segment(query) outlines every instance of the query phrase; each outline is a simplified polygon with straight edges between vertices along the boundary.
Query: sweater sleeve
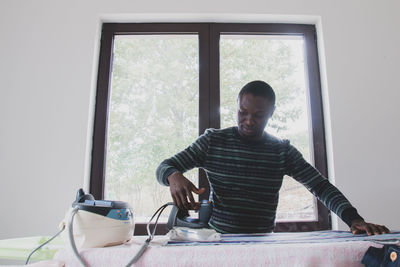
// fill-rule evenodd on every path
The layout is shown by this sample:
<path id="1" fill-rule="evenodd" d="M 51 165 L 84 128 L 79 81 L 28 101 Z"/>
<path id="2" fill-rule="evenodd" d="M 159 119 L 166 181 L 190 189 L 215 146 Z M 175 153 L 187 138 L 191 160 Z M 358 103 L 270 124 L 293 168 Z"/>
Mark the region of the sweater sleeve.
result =
<path id="1" fill-rule="evenodd" d="M 183 173 L 187 171 L 196 167 L 203 167 L 206 157 L 213 129 L 207 129 L 204 134 L 198 137 L 198 139 L 185 149 L 170 158 L 166 159 L 160 163 L 156 171 L 156 175 L 157 179 L 160 184 L 168 186 L 169 184 L 166 178 L 175 171 L 179 171 Z"/>
<path id="2" fill-rule="evenodd" d="M 286 152 L 286 174 L 292 177 L 296 180 L 301 183 L 314 195 L 330 210 L 336 214 L 350 227 L 351 223 L 354 219 L 363 219 L 358 213 L 348 200 L 335 186 L 330 183 L 328 179 L 306 161 L 298 150 L 289 143 L 289 141 L 284 141 L 287 147 Z"/>

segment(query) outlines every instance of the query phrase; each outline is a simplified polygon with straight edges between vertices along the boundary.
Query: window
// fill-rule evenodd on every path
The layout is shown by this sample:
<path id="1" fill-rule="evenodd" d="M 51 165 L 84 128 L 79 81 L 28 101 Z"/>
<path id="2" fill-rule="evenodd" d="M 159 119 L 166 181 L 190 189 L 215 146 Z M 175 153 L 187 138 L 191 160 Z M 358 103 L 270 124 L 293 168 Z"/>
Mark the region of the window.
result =
<path id="1" fill-rule="evenodd" d="M 149 216 L 163 204 L 170 201 L 169 192 L 159 185 L 154 178 L 155 169 L 162 160 L 185 148 L 185 144 L 191 143 L 198 135 L 199 100 L 198 53 L 198 40 L 197 35 L 188 34 L 182 35 L 164 34 L 166 35 L 117 35 L 114 39 L 113 71 L 111 77 L 111 88 L 108 127 L 108 134 L 105 183 L 104 190 L 105 197 L 111 199 L 119 199 L 130 202 L 136 213 L 136 220 L 144 222 L 149 220 Z M 195 184 L 198 180 L 196 170 L 192 170 L 186 174 Z"/>
<path id="2" fill-rule="evenodd" d="M 140 233 L 147 218 L 162 204 L 171 200 L 169 190 L 159 185 L 155 178 L 155 169 L 159 163 L 187 146 L 208 128 L 218 128 L 236 125 L 235 114 L 237 93 L 244 84 L 255 79 L 266 80 L 277 93 L 277 110 L 267 129 L 271 133 L 290 140 L 321 173 L 327 176 L 327 171 L 321 96 L 315 34 L 315 27 L 311 25 L 277 24 L 216 24 L 212 23 L 188 24 L 121 24 L 103 23 L 97 90 L 91 173 L 90 191 L 97 198 L 119 199 L 130 202 L 136 214 L 137 228 L 136 233 Z M 285 177 L 280 194 L 276 231 L 296 231 L 330 229 L 329 211 L 301 185 L 292 179 Z M 196 185 L 209 188 L 204 171 L 185 173 Z M 206 198 L 208 192 L 200 197 Z"/>

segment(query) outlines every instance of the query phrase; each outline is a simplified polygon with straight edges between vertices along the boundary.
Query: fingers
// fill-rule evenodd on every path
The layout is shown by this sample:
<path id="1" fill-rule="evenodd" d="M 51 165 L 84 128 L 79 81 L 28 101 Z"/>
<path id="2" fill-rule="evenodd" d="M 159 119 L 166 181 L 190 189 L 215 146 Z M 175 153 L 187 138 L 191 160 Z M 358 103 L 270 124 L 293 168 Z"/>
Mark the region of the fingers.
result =
<path id="1" fill-rule="evenodd" d="M 175 207 L 176 205 L 179 209 L 184 210 L 186 209 L 187 201 L 185 191 L 181 189 L 180 190 L 176 190 L 176 188 L 174 188 L 170 187 L 171 191 L 171 196 L 173 200 Z"/>
<path id="2" fill-rule="evenodd" d="M 185 203 L 185 207 L 188 209 L 197 209 L 195 208 L 199 205 L 198 204 L 195 200 L 192 193 L 193 192 L 199 195 L 204 193 L 205 192 L 205 188 L 198 189 L 192 184 L 191 183 L 192 187 L 191 190 L 187 191 L 186 190 L 186 195 L 185 200 L 187 200 L 188 198 L 189 201 Z"/>
<path id="3" fill-rule="evenodd" d="M 382 225 L 378 225 L 372 224 L 373 233 L 376 235 L 390 233 L 390 230 L 386 227 Z"/>
<path id="4" fill-rule="evenodd" d="M 191 207 L 190 206 L 187 199 L 187 190 L 183 187 L 180 188 L 172 193 L 171 191 L 172 198 L 174 199 L 174 202 L 179 209 L 183 210 L 187 210 Z"/>
<path id="5" fill-rule="evenodd" d="M 192 188 L 182 187 L 172 193 L 171 194 L 175 204 L 178 208 L 184 210 L 188 210 L 192 208 L 195 204 L 195 202 L 191 189 Z"/>
<path id="6" fill-rule="evenodd" d="M 190 205 L 187 199 L 187 192 L 186 190 L 182 190 L 179 195 L 180 201 L 181 199 L 182 209 L 186 210 L 190 209 Z"/>
<path id="7" fill-rule="evenodd" d="M 197 189 L 192 182 L 185 177 L 179 172 L 175 172 L 167 178 L 169 182 L 171 195 L 173 199 L 174 203 L 178 208 L 183 210 L 194 209 L 197 205 L 195 201 L 193 195 L 192 191 L 197 194 L 201 194 L 205 192 L 205 188 Z"/>
<path id="8" fill-rule="evenodd" d="M 366 233 L 368 235 L 373 235 L 374 233 L 374 232 L 371 227 L 370 227 L 367 225 L 363 225 L 361 226 L 357 226 L 357 229 L 354 231 L 352 232 L 355 234 L 361 234 Z"/>
<path id="9" fill-rule="evenodd" d="M 204 193 L 205 192 L 205 188 L 202 188 L 198 189 L 193 185 L 192 191 L 197 194 L 200 195 Z"/>
<path id="10" fill-rule="evenodd" d="M 183 210 L 187 209 L 188 205 L 187 196 L 187 191 L 190 191 L 191 185 L 190 181 L 185 178 L 180 172 L 175 172 L 172 174 L 167 178 L 169 182 L 170 186 L 170 190 L 174 203 L 179 209 Z"/>
<path id="11" fill-rule="evenodd" d="M 198 209 L 199 203 L 196 202 L 192 193 L 192 191 L 197 194 L 201 194 L 205 192 L 205 188 L 197 189 L 193 184 L 193 188 L 190 190 L 183 188 L 179 191 L 172 195 L 173 200 L 176 206 L 180 209 L 186 210 L 193 209 Z"/>
<path id="12" fill-rule="evenodd" d="M 378 225 L 370 223 L 361 223 L 363 224 L 355 225 L 352 229 L 352 233 L 354 234 L 358 234 L 365 233 L 369 235 L 378 235 L 383 234 L 390 233 L 390 230 L 386 227 L 382 225 Z"/>
<path id="13" fill-rule="evenodd" d="M 200 206 L 200 203 L 196 202 L 193 197 L 192 193 L 190 192 L 188 195 L 191 206 L 191 209 L 198 210 Z M 203 194 L 205 192 L 205 188 L 203 188 L 197 189 L 192 183 L 192 192 L 193 192 L 199 195 Z"/>
<path id="14" fill-rule="evenodd" d="M 370 235 L 378 235 L 383 234 L 390 233 L 390 230 L 384 226 L 383 225 L 369 224 L 368 225 L 367 234 Z"/>
<path id="15" fill-rule="evenodd" d="M 386 226 L 382 226 L 382 227 L 384 231 L 384 233 L 390 233 L 391 232 Z"/>
<path id="16" fill-rule="evenodd" d="M 368 235 L 373 235 L 374 233 L 374 229 L 373 231 L 374 227 L 371 226 L 373 225 L 367 224 L 365 228 L 365 232 L 366 231 Z"/>
<path id="17" fill-rule="evenodd" d="M 178 207 L 180 209 L 185 209 L 182 207 L 184 207 L 180 197 L 176 195 L 171 195 L 173 199 L 174 205 Z"/>
<path id="18" fill-rule="evenodd" d="M 195 201 L 191 191 L 190 191 L 186 193 L 188 194 L 187 195 L 189 199 L 191 208 L 193 209 L 195 205 Z"/>

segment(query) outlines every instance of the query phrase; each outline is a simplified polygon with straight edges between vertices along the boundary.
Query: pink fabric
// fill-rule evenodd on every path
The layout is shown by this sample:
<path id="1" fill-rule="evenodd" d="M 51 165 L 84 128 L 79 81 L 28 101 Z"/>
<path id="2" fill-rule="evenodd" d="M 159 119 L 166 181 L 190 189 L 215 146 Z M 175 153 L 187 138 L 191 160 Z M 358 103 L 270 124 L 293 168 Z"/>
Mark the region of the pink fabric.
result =
<path id="1" fill-rule="evenodd" d="M 166 239 L 162 237 L 156 237 L 155 239 L 140 259 L 134 266 L 177 266 L 230 266 L 305 266 L 309 267 L 318 266 L 333 266 L 340 267 L 365 266 L 360 262 L 363 256 L 369 246 L 382 247 L 372 242 L 362 241 L 349 242 L 317 243 L 277 244 L 245 244 L 223 245 L 185 246 L 162 246 Z M 94 248 L 81 251 L 81 254 L 89 265 L 97 267 L 106 266 L 125 266 L 137 252 L 144 239 L 143 237 L 135 237 L 133 241 L 124 245 L 105 248 Z M 73 255 L 70 249 L 63 249 L 56 254 L 54 259 L 65 262 L 67 267 L 80 265 Z"/>

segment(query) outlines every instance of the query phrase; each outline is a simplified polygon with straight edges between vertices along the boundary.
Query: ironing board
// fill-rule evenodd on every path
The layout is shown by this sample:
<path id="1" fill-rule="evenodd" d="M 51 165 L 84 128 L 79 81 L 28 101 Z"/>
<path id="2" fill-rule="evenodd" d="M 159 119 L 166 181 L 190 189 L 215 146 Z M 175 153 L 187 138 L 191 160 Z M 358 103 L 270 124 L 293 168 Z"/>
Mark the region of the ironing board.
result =
<path id="1" fill-rule="evenodd" d="M 156 236 L 151 245 L 140 259 L 134 266 L 236 266 L 339 266 L 347 267 L 356 266 L 362 266 L 361 259 L 369 246 L 382 247 L 382 245 L 374 242 L 378 240 L 391 243 L 395 239 L 400 239 L 400 232 L 377 236 L 353 235 L 349 232 L 335 231 L 318 231 L 303 233 L 278 233 L 254 235 L 222 235 L 222 242 L 168 242 L 167 236 Z M 127 244 L 106 248 L 95 248 L 82 250 L 81 254 L 91 266 L 124 266 L 135 255 L 146 236 L 136 236 Z M 78 262 L 68 248 L 57 251 L 54 259 L 64 262 L 68 266 L 79 266 Z"/>
<path id="2" fill-rule="evenodd" d="M 31 251 L 51 238 L 50 236 L 33 236 L 31 237 L 17 238 L 0 240 L 0 267 L 2 260 L 13 260 L 23 262 L 26 260 Z M 31 261 L 39 261 L 48 260 L 52 259 L 58 250 L 64 248 L 64 241 L 59 237 L 57 237 L 49 244 L 32 255 Z"/>

